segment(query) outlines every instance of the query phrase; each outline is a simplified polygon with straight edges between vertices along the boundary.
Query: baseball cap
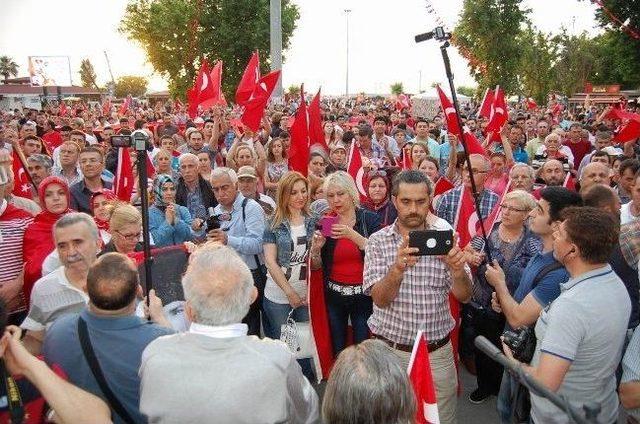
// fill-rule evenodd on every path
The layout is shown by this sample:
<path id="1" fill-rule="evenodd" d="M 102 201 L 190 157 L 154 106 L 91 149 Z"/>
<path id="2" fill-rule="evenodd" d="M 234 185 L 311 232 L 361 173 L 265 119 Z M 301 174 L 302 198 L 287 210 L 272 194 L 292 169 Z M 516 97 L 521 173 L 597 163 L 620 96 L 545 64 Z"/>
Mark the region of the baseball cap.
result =
<path id="1" fill-rule="evenodd" d="M 243 178 L 245 177 L 257 179 L 257 174 L 255 169 L 251 166 L 243 166 L 238 169 L 238 173 L 237 176 L 239 178 Z"/>

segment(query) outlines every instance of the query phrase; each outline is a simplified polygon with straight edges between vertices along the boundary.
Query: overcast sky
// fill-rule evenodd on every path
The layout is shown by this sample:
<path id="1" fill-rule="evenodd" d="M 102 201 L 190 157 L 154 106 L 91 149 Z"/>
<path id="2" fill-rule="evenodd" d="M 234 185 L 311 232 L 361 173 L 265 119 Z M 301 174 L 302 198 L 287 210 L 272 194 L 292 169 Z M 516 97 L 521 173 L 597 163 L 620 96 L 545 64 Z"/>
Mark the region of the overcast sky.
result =
<path id="1" fill-rule="evenodd" d="M 377 0 L 292 0 L 300 7 L 300 18 L 283 66 L 283 83 L 285 87 L 304 82 L 306 91 L 314 91 L 321 85 L 325 94 L 341 94 L 345 92 L 346 72 L 346 24 L 345 9 L 352 9 L 349 18 L 349 91 L 387 93 L 392 82 L 403 82 L 406 92 L 416 92 L 420 83 L 423 89 L 428 89 L 433 82 L 446 82 L 438 45 L 434 42 L 415 44 L 414 35 L 431 30 L 437 22 L 427 11 L 425 0 L 397 0 L 392 2 Z M 144 51 L 116 31 L 128 0 L 0 0 L 0 55 L 10 55 L 20 66 L 20 76 L 27 75 L 27 55 L 61 55 L 70 57 L 73 83 L 79 84 L 78 68 L 82 58 L 90 58 L 96 70 L 99 84 L 108 81 L 109 77 L 104 51 L 108 53 L 115 78 L 122 75 L 141 75 L 150 78 L 150 90 L 166 89 L 166 82 L 154 73 L 145 56 Z M 594 19 L 594 7 L 590 2 L 573 0 L 525 0 L 525 5 L 533 10 L 531 17 L 535 25 L 546 32 L 557 32 L 563 24 L 570 32 L 597 31 Z M 455 25 L 463 0 L 431 0 L 432 6 L 450 30 Z M 466 63 L 454 49 L 449 49 L 457 85 L 473 85 Z"/>

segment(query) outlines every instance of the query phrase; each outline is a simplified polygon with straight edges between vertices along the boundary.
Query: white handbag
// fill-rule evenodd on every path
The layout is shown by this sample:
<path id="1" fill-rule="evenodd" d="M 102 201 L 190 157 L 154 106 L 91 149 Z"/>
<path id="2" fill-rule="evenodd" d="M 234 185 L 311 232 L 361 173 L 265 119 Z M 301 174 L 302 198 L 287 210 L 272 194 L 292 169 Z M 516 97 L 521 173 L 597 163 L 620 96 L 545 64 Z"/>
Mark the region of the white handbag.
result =
<path id="1" fill-rule="evenodd" d="M 311 333 L 310 322 L 296 322 L 292 317 L 294 309 L 289 312 L 286 322 L 281 327 L 281 331 L 280 340 L 286 344 L 297 359 L 311 358 L 314 355 L 313 342 Z"/>

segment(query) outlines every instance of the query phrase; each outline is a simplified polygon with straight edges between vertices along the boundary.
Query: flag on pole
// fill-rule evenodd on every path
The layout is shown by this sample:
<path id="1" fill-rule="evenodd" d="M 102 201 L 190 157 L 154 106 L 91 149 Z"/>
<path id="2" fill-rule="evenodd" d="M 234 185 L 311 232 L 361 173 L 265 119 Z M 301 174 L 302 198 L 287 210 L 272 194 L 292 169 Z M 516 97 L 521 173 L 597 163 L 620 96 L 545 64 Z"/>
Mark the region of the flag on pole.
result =
<path id="1" fill-rule="evenodd" d="M 405 94 L 401 94 L 397 96 L 395 107 L 396 105 L 396 110 L 400 111 L 406 108 L 412 107 L 411 106 L 411 105 L 409 97 Z"/>
<path id="2" fill-rule="evenodd" d="M 470 190 L 463 185 L 462 185 L 457 189 L 462 191 L 454 222 L 454 226 L 455 230 L 458 234 L 458 242 L 461 248 L 464 248 L 470 241 L 472 236 L 476 233 L 476 229 L 479 219 L 477 212 L 476 214 L 475 204 Z"/>
<path id="3" fill-rule="evenodd" d="M 300 104 L 295 114 L 294 121 L 290 129 L 290 134 L 291 140 L 288 163 L 290 170 L 300 172 L 303 176 L 308 176 L 308 165 L 310 153 L 310 138 L 308 120 L 307 107 L 304 98 L 304 85 L 302 85 L 300 90 L 301 94 Z"/>
<path id="4" fill-rule="evenodd" d="M 129 152 L 129 148 L 118 148 L 118 156 L 117 167 L 114 182 L 114 193 L 121 201 L 130 202 L 135 182 L 133 174 L 133 170 Z"/>
<path id="5" fill-rule="evenodd" d="M 367 178 L 366 176 L 360 151 L 354 140 L 351 144 L 348 160 L 347 172 L 351 175 L 355 182 L 359 193 L 361 202 L 367 201 L 368 197 L 365 187 Z"/>
<path id="6" fill-rule="evenodd" d="M 119 110 L 119 114 L 120 116 L 124 116 L 128 111 L 131 105 L 132 100 L 131 95 L 128 95 L 123 102 Z"/>
<path id="7" fill-rule="evenodd" d="M 320 104 L 320 88 L 310 103 L 308 108 L 309 124 L 309 129 L 310 145 L 319 144 L 328 152 L 329 148 L 326 143 L 323 128 Z"/>
<path id="8" fill-rule="evenodd" d="M 413 166 L 412 162 L 411 155 L 406 152 L 408 151 L 403 151 L 402 154 L 402 161 L 401 166 L 402 170 L 411 170 Z"/>
<path id="9" fill-rule="evenodd" d="M 59 116 L 66 116 L 68 113 L 68 109 L 66 103 L 63 101 L 61 101 L 60 106 Z"/>
<path id="10" fill-rule="evenodd" d="M 103 102 L 102 109 L 103 115 L 108 116 L 111 114 L 111 107 L 112 109 L 111 99 L 109 98 L 107 98 L 104 103 Z"/>
<path id="11" fill-rule="evenodd" d="M 532 98 L 527 98 L 527 106 L 528 110 L 533 110 L 537 108 L 538 106 L 534 99 Z"/>
<path id="12" fill-rule="evenodd" d="M 576 191 L 576 186 L 575 181 L 570 172 L 567 172 L 566 176 L 563 183 L 563 187 L 573 191 Z"/>
<path id="13" fill-rule="evenodd" d="M 437 402 L 436 391 L 431 370 L 428 348 L 425 332 L 420 329 L 417 333 L 408 367 L 409 378 L 412 384 L 416 398 L 417 408 L 416 418 L 415 422 L 419 424 L 440 424 Z"/>
<path id="14" fill-rule="evenodd" d="M 260 72 L 258 51 L 256 50 L 251 57 L 243 74 L 237 89 L 235 97 L 236 104 L 243 105 L 248 102 L 252 95 L 254 89 L 261 77 Z"/>
<path id="15" fill-rule="evenodd" d="M 447 126 L 447 131 L 450 133 L 456 135 L 459 139 L 461 133 L 459 125 L 457 119 L 457 114 L 453 104 L 443 91 L 438 84 L 437 90 L 443 112 L 444 112 Z"/>
<path id="16" fill-rule="evenodd" d="M 25 198 L 32 199 L 33 194 L 31 188 L 32 190 L 32 185 L 29 178 L 28 171 L 26 170 L 21 158 L 14 148 L 12 152 L 12 166 L 14 178 L 14 185 L 12 193 L 14 195 Z"/>
<path id="17" fill-rule="evenodd" d="M 491 90 L 487 88 L 484 95 L 479 109 L 476 117 L 484 117 L 489 119 L 491 112 L 491 107 L 493 99 L 495 96 L 494 90 Z"/>
<path id="18" fill-rule="evenodd" d="M 221 85 L 222 79 L 222 73 L 223 63 L 220 59 L 214 66 L 210 74 L 210 79 L 211 83 L 214 93 L 213 101 L 214 100 L 213 105 L 219 105 L 226 106 L 227 104 L 223 94 Z"/>
<path id="19" fill-rule="evenodd" d="M 277 83 L 280 76 L 280 70 L 277 70 L 268 74 L 261 78 L 255 86 L 255 88 L 248 101 L 244 104 L 245 108 L 244 112 L 241 118 L 241 122 L 254 132 L 257 132 L 260 127 L 260 122 L 263 116 L 265 108 Z"/>
<path id="20" fill-rule="evenodd" d="M 433 194 L 432 205 L 436 205 L 441 195 L 453 188 L 454 188 L 454 184 L 444 177 L 442 175 L 437 181 L 434 186 L 434 190 Z"/>
<path id="21" fill-rule="evenodd" d="M 508 113 L 504 91 L 497 85 L 494 95 L 489 122 L 486 129 L 486 133 L 492 132 L 499 137 L 502 128 L 508 119 Z"/>

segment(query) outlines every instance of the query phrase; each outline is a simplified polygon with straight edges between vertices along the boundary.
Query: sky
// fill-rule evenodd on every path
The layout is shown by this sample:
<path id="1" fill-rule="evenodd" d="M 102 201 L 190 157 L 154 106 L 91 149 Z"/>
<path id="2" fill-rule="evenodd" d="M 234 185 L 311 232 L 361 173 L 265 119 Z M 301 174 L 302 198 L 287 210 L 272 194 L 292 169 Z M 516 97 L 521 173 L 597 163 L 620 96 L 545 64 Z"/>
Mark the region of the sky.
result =
<path id="1" fill-rule="evenodd" d="M 436 14 L 450 31 L 454 27 L 464 0 L 398 0 L 391 2 L 380 0 L 292 0 L 300 8 L 300 16 L 283 64 L 283 87 L 304 82 L 306 91 L 315 91 L 320 86 L 325 94 L 344 94 L 346 89 L 347 39 L 347 18 L 344 9 L 349 9 L 349 92 L 388 93 L 391 83 L 402 82 L 406 92 L 415 93 L 421 88 L 427 91 L 433 82 L 447 83 L 438 43 L 431 41 L 415 44 L 414 35 L 432 30 L 436 25 Z M 0 55 L 10 55 L 19 66 L 20 76 L 27 76 L 27 56 L 61 55 L 70 57 L 73 84 L 81 82 L 77 72 L 81 59 L 88 58 L 93 63 L 100 85 L 110 80 L 104 52 L 108 54 L 114 76 L 139 75 L 149 78 L 149 92 L 166 89 L 166 82 L 152 70 L 142 49 L 116 30 L 128 0 L 0 0 Z M 574 0 L 524 0 L 524 6 L 532 9 L 531 18 L 534 24 L 543 31 L 557 33 L 563 25 L 572 33 L 597 33 L 593 6 L 590 2 Z M 456 85 L 474 85 L 465 61 L 454 48 L 449 48 Z M 435 12 L 430 14 L 426 8 L 429 3 Z"/>

